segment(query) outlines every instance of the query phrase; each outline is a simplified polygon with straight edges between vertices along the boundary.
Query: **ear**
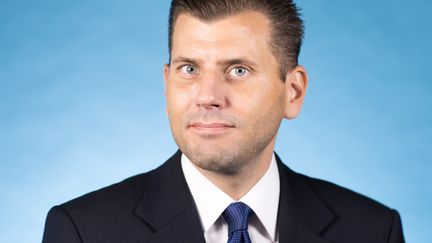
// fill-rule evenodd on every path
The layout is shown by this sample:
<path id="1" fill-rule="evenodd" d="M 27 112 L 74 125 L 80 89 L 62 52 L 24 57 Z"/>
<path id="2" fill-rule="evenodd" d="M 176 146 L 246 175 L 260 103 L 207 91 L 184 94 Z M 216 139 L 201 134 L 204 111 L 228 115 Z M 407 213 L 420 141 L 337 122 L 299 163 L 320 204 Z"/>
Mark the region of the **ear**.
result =
<path id="1" fill-rule="evenodd" d="M 170 68 L 169 64 L 164 64 L 164 71 L 163 69 L 164 75 L 163 73 L 164 79 L 164 93 L 166 100 L 167 98 L 167 85 L 168 79 Z M 168 117 L 168 106 L 166 105 L 165 112 Z M 168 101 L 166 101 L 166 104 L 167 104 Z"/>
<path id="2" fill-rule="evenodd" d="M 305 95 L 308 82 L 307 74 L 305 68 L 301 66 L 297 66 L 289 72 L 286 76 L 285 82 L 286 94 L 286 105 L 285 110 L 284 117 L 288 119 L 292 119 L 298 116 L 302 107 Z"/>
<path id="3" fill-rule="evenodd" d="M 169 74 L 169 70 L 170 68 L 169 64 L 164 64 L 164 71 L 163 69 L 164 75 L 163 73 L 164 79 L 164 94 L 166 97 L 167 93 L 167 82 Z"/>

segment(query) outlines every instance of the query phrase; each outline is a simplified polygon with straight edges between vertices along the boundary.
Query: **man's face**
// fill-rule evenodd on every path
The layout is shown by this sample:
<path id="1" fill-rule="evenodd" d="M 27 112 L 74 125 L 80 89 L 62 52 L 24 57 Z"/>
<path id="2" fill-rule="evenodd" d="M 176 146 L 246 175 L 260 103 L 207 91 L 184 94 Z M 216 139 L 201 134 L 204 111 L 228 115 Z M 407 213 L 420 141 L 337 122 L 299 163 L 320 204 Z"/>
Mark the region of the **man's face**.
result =
<path id="1" fill-rule="evenodd" d="M 286 83 L 280 80 L 279 65 L 270 48 L 270 23 L 264 15 L 250 11 L 206 23 L 187 14 L 180 14 L 174 28 L 170 65 L 166 65 L 164 72 L 167 103 L 167 110 L 174 139 L 183 153 L 200 168 L 218 173 L 231 174 L 241 169 L 265 150 L 273 150 L 275 137 L 282 118 L 286 116 L 287 94 Z"/>

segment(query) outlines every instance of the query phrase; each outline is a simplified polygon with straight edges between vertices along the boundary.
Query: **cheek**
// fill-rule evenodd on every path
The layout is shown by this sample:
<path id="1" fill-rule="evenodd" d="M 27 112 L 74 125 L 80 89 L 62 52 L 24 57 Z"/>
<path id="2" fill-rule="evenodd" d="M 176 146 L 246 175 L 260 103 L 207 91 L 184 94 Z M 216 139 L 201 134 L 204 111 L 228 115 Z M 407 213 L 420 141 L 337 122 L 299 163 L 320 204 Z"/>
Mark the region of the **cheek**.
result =
<path id="1" fill-rule="evenodd" d="M 284 91 L 280 85 L 261 85 L 255 87 L 245 88 L 240 92 L 238 94 L 236 101 L 237 106 L 243 113 L 251 115 L 253 119 L 253 117 L 258 117 L 267 113 L 272 112 L 278 112 L 283 105 L 284 97 Z"/>
<path id="2" fill-rule="evenodd" d="M 244 123 L 247 127 L 246 129 L 254 136 L 261 136 L 258 134 L 265 134 L 274 133 L 279 126 L 284 116 L 284 93 L 280 92 L 262 93 L 254 97 L 254 99 L 245 104 L 248 104 L 244 111 L 245 115 L 243 118 Z"/>
<path id="3" fill-rule="evenodd" d="M 182 109 L 190 103 L 191 97 L 191 93 L 189 89 L 181 88 L 171 85 L 172 86 L 168 86 L 167 91 L 167 96 L 166 94 L 168 108 L 172 110 L 177 110 Z"/>
<path id="4" fill-rule="evenodd" d="M 193 95 L 190 89 L 180 88 L 173 85 L 167 87 L 166 98 L 168 115 L 172 125 L 181 125 L 184 117 L 189 111 L 192 104 L 192 99 Z"/>
<path id="5" fill-rule="evenodd" d="M 254 101 L 249 103 L 246 120 L 245 121 L 249 128 L 250 132 L 256 136 L 260 136 L 257 134 L 266 134 L 275 132 L 279 126 L 284 116 L 284 94 L 280 92 L 272 92 L 267 95 L 263 94 L 256 97 Z"/>

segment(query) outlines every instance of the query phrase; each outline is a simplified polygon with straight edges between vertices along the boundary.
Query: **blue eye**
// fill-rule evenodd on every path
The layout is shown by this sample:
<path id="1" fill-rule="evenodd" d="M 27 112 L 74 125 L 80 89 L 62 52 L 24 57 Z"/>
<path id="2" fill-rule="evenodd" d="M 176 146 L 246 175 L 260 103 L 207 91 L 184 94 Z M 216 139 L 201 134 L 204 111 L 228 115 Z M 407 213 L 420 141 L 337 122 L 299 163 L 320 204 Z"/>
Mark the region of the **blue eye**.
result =
<path id="1" fill-rule="evenodd" d="M 196 74 L 198 70 L 197 69 L 195 66 L 191 65 L 185 65 L 181 67 L 181 69 L 184 73 L 191 74 Z"/>
<path id="2" fill-rule="evenodd" d="M 240 77 L 245 75 L 248 71 L 246 68 L 240 67 L 236 67 L 232 69 L 230 74 L 236 76 Z"/>

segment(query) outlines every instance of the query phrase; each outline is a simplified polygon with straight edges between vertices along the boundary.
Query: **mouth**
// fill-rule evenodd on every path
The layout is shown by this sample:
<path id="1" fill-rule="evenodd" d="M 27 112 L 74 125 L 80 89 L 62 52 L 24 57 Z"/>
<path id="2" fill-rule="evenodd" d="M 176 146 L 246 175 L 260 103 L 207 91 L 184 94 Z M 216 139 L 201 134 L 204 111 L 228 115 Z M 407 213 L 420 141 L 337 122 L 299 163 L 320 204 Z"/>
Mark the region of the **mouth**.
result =
<path id="1" fill-rule="evenodd" d="M 207 123 L 198 122 L 194 123 L 191 123 L 188 127 L 199 133 L 206 134 L 218 134 L 226 132 L 235 127 L 233 126 L 235 125 L 230 124 L 215 122 L 217 123 Z"/>

